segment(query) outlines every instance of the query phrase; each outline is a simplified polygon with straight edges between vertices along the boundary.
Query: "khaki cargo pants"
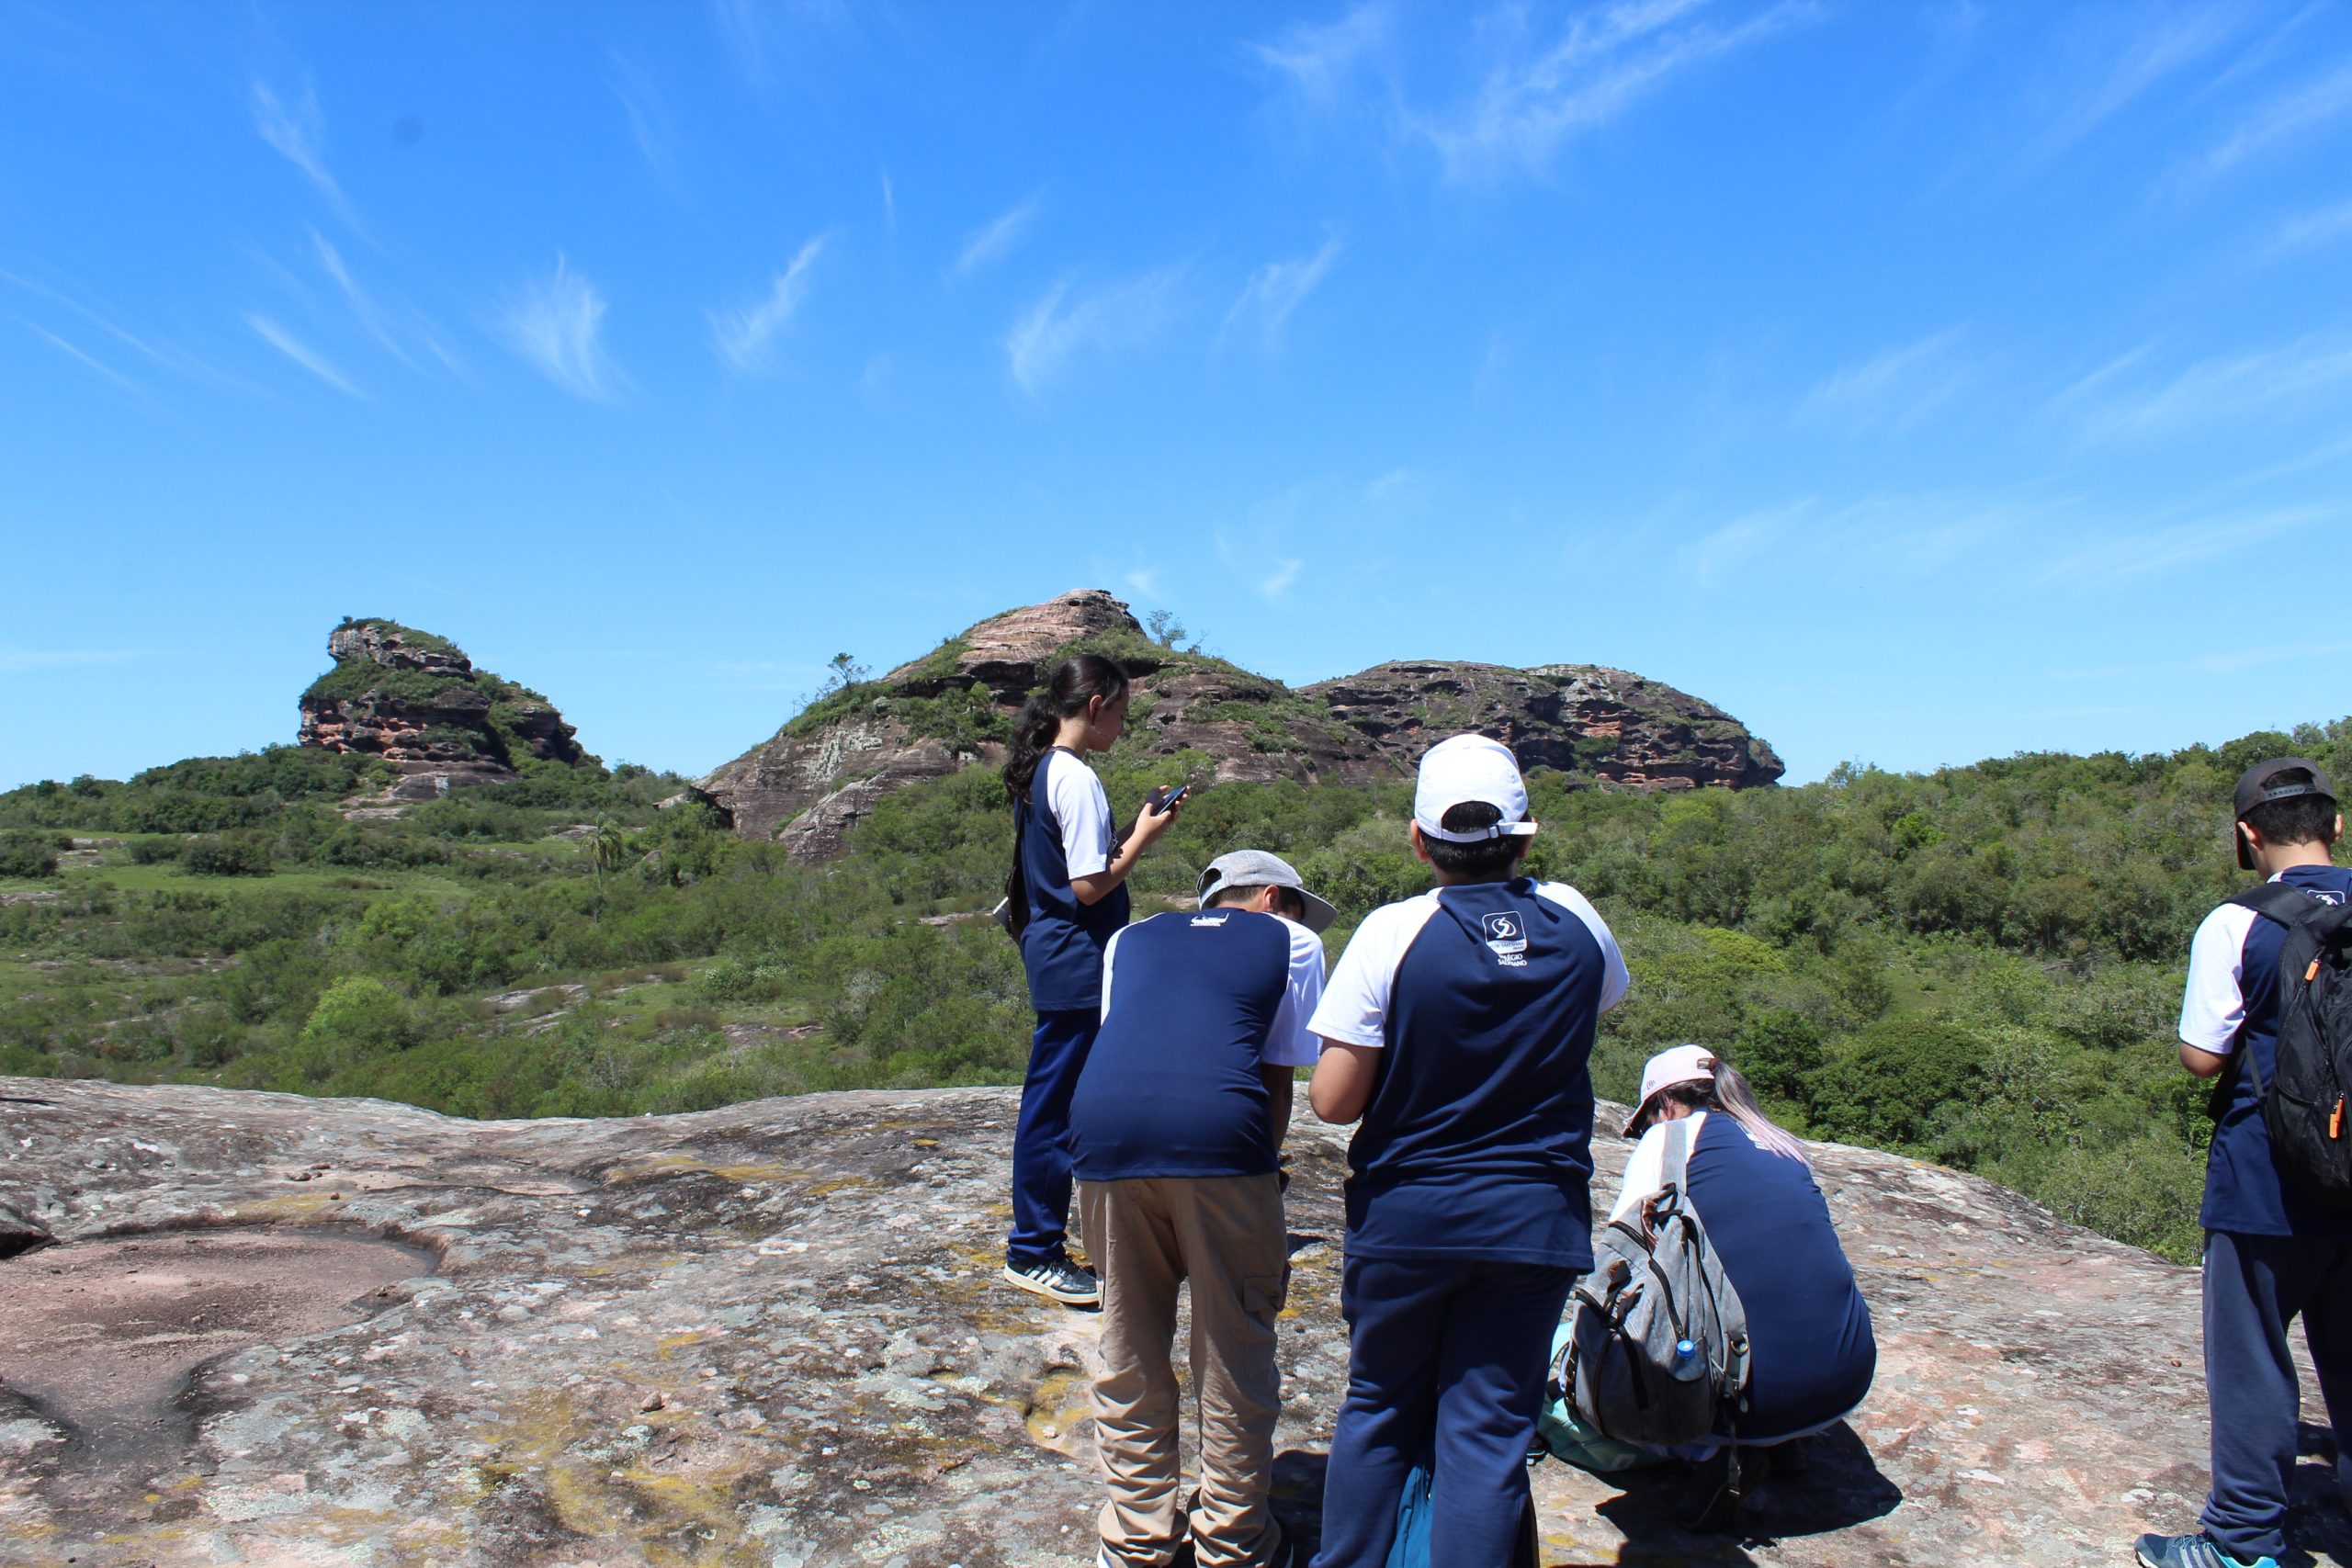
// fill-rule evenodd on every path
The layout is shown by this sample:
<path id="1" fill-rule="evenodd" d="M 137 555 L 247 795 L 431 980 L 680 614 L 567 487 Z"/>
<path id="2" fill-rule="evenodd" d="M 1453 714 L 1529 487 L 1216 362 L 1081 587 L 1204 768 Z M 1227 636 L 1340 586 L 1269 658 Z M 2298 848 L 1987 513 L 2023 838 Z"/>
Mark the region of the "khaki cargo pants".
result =
<path id="1" fill-rule="evenodd" d="M 1167 1564 L 1182 1542 L 1184 1527 L 1179 1449 L 1179 1390 L 1170 1361 L 1180 1285 L 1189 1280 L 1192 1293 L 1191 1369 L 1200 1423 L 1200 1488 L 1188 1525 L 1200 1568 L 1249 1568 L 1267 1562 L 1283 1538 L 1268 1506 L 1281 1380 L 1275 1355 L 1275 1319 L 1284 1301 L 1287 1272 L 1286 1235 L 1278 1178 L 1270 1174 L 1236 1178 L 1142 1179 L 1078 1184 L 1086 1247 L 1102 1281 L 1102 1375 L 1095 1383 L 1092 1405 L 1099 1453 L 1112 1494 L 1099 1517 L 1099 1534 L 1112 1562 L 1138 1568 Z"/>

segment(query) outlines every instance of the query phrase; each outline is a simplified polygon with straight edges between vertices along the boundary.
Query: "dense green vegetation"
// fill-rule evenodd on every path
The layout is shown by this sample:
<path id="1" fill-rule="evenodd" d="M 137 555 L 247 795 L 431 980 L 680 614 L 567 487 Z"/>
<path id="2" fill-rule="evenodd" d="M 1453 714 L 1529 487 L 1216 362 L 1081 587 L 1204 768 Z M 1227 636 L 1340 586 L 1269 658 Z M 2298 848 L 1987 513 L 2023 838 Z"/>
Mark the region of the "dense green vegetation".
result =
<path id="1" fill-rule="evenodd" d="M 345 817 L 344 801 L 381 783 L 377 763 L 288 749 L 160 767 L 128 782 L 42 783 L 0 795 L 0 1071 L 380 1095 L 475 1116 L 683 1110 L 819 1088 L 1017 1081 L 1030 1022 L 1014 950 L 980 917 L 1002 882 L 1009 826 L 995 775 L 979 769 L 886 799 L 834 865 L 812 868 L 720 830 L 697 805 L 658 808 L 684 782 L 641 770 L 527 764 L 523 781 L 408 807 L 398 818 Z M 2188 936 L 2207 908 L 2242 882 L 2228 852 L 2226 793 L 2247 761 L 2291 749 L 2352 773 L 2352 720 L 2155 757 L 2028 755 L 1915 776 L 1849 768 L 1804 788 L 1638 795 L 1537 773 L 1534 870 L 1583 887 L 1616 927 L 1636 978 L 1633 999 L 1606 1021 L 1595 1069 L 1602 1093 L 1627 1098 L 1647 1052 L 1686 1039 L 1728 1050 L 1792 1126 L 1982 1171 L 2110 1235 L 2192 1257 L 2203 1092 L 2178 1069 L 2170 1042 Z M 1427 882 L 1404 844 L 1405 786 L 1362 790 L 1276 784 L 1206 787 L 1136 875 L 1140 906 L 1185 892 L 1209 857 L 1242 842 L 1281 851 L 1352 919 Z M 1205 756 L 1147 759 L 1120 750 L 1102 761 L 1114 806 L 1130 814 L 1151 785 L 1212 772 Z"/>

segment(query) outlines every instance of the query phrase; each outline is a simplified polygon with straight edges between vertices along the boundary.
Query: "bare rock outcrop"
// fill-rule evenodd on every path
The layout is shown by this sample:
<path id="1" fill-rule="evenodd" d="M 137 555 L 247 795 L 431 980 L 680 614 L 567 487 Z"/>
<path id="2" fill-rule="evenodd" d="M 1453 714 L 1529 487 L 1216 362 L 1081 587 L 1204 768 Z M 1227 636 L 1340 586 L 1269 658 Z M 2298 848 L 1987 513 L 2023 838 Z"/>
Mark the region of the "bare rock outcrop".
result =
<path id="1" fill-rule="evenodd" d="M 1099 1495 L 1085 1409 L 1098 1325 L 998 1281 L 1016 1091 L 989 1089 L 815 1095 L 680 1116 L 476 1123 L 396 1105 L 193 1089 L 0 1079 L 1 1191 L 61 1244 L 0 1263 L 0 1300 L 25 1324 L 0 1352 L 0 1564 L 365 1562 L 460 1568 L 642 1564 L 942 1567 L 1083 1562 Z M 1690 1537 L 1671 1524 L 1672 1483 L 1628 1476 L 1623 1486 L 1549 1462 L 1534 1471 L 1546 1562 L 1980 1565 L 2121 1561 L 2137 1530 L 2188 1528 L 2206 1481 L 2196 1274 L 2077 1229 L 1991 1184 L 1884 1154 L 1819 1145 L 1815 1164 L 1874 1314 L 1883 1359 L 1863 1409 L 1749 1499 L 1743 1540 Z M 1323 1457 L 1345 1379 L 1345 1332 L 1337 1310 L 1344 1135 L 1300 1112 L 1288 1209 L 1294 1275 L 1280 1342 L 1284 1378 L 1275 1506 L 1302 1546 L 1315 1543 Z M 289 1297 L 320 1296 L 302 1247 L 334 1253 L 358 1297 L 327 1318 L 209 1305 L 217 1276 L 253 1285 L 273 1256 Z M 130 1349 L 195 1361 L 147 1433 L 122 1431 L 120 1388 L 99 1375 Z M 2293 1540 L 2342 1562 L 2352 1540 L 2324 1462 L 2298 1470 Z M 108 1272 L 139 1312 L 95 1323 L 68 1287 L 96 1289 Z M 1627 1145 L 1604 1139 L 1597 1201 L 1611 1196 Z"/>
<path id="2" fill-rule="evenodd" d="M 1356 674 L 1306 686 L 1301 694 L 1321 699 L 1343 723 L 1373 739 L 1386 761 L 1402 771 L 1433 740 L 1462 730 L 1478 730 L 1511 745 L 1523 766 L 1542 766 L 1636 788 L 1753 787 L 1777 782 L 1785 768 L 1770 746 L 1719 707 L 1671 687 L 1618 669 L 1563 663 L 1523 669 L 1460 661 L 1389 662 Z"/>
<path id="3" fill-rule="evenodd" d="M 1296 690 L 1211 656 L 1152 642 L 1125 604 L 1101 589 L 1082 589 L 987 620 L 884 677 L 829 693 L 763 743 L 699 781 L 698 792 L 744 835 L 786 842 L 798 857 L 817 861 L 839 852 L 850 829 L 892 791 L 1000 759 L 1014 715 L 1059 659 L 1083 648 L 1117 659 L 1134 682 L 1128 743 L 1148 755 L 1203 754 L 1210 781 L 1366 782 L 1408 776 L 1427 740 L 1457 729 L 1480 728 L 1513 743 L 1523 761 L 1640 789 L 1770 784 L 1783 770 L 1770 748 L 1718 707 L 1628 671 L 1565 664 L 1521 671 L 1471 663 L 1396 663 Z"/>
<path id="4" fill-rule="evenodd" d="M 391 794 L 401 799 L 431 798 L 453 786 L 512 782 L 517 763 L 527 757 L 573 764 L 586 760 L 571 728 L 545 696 L 474 667 L 463 651 L 444 638 L 378 618 L 348 619 L 331 634 L 328 648 L 335 664 L 302 694 L 298 742 L 306 747 L 380 757 L 400 775 Z"/>

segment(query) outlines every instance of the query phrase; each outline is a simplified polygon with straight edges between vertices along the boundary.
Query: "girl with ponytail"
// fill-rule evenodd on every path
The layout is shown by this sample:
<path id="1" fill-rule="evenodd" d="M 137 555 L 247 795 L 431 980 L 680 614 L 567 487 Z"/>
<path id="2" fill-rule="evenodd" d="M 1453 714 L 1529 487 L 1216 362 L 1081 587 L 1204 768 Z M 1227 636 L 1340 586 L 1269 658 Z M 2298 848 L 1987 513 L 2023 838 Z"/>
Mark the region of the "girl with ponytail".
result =
<path id="1" fill-rule="evenodd" d="M 1684 1191 L 1745 1310 L 1751 1349 L 1749 1402 L 1736 1427 L 1740 1450 L 1770 1449 L 1833 1426 L 1860 1404 L 1874 1377 L 1875 1348 L 1870 1316 L 1801 1144 L 1764 1115 L 1741 1072 L 1721 1055 L 1692 1043 L 1657 1054 L 1645 1066 L 1640 1104 L 1623 1131 L 1638 1137 L 1611 1219 L 1640 1224 L 1644 1201 L 1663 1186 L 1664 1124 L 1687 1119 L 1691 1128 Z M 1718 1510 L 1735 1474 L 1728 1448 L 1702 1468 L 1702 1513 Z M 1751 1475 L 1758 1467 L 1753 1457 L 1741 1470 Z"/>
<path id="2" fill-rule="evenodd" d="M 1070 1098 L 1099 1027 L 1104 947 L 1129 918 L 1126 875 L 1173 820 L 1180 807 L 1146 806 L 1123 840 L 1114 834 L 1107 795 L 1083 757 L 1111 749 L 1123 732 L 1129 701 L 1128 680 L 1115 661 L 1084 653 L 1057 666 L 1045 690 L 1031 696 L 1017 723 L 1001 773 L 1015 811 L 1015 863 L 1026 919 L 1018 934 L 1037 1024 L 1021 1103 L 1012 1159 L 1012 1221 L 1003 1273 L 1010 1282 L 1071 1305 L 1099 1304 L 1099 1283 L 1066 1256 L 1066 1231 L 1072 1180 L 1068 1137 Z"/>

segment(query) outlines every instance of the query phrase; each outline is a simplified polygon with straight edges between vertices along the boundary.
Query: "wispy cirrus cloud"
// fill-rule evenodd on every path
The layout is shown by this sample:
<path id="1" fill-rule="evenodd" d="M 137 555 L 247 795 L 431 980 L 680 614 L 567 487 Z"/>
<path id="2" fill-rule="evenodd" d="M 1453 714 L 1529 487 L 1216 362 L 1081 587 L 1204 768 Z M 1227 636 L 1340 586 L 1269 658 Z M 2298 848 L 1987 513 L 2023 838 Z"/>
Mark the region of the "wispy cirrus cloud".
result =
<path id="1" fill-rule="evenodd" d="M 1258 591 L 1268 599 L 1279 599 L 1295 584 L 1303 570 L 1305 563 L 1302 559 L 1286 558 L 1276 560 L 1272 572 L 1258 583 Z"/>
<path id="2" fill-rule="evenodd" d="M 2244 12 L 2214 4 L 2183 9 L 2132 8 L 2086 14 L 2071 30 L 2071 40 L 2039 97 L 2040 130 L 2025 152 L 2028 164 L 2048 164 L 2222 48 L 2243 28 Z"/>
<path id="3" fill-rule="evenodd" d="M 2130 441 L 2228 424 L 2285 410 L 2310 412 L 2331 405 L 2328 400 L 2352 382 L 2352 336 L 2316 333 L 2277 348 L 2210 357 L 2154 378 L 2136 373 L 2154 354 L 2143 344 L 2080 378 L 2049 402 L 2050 412 L 2074 425 L 2081 438 L 2096 441 Z"/>
<path id="4" fill-rule="evenodd" d="M 252 85 L 252 111 L 256 130 L 267 143 L 299 169 L 328 200 L 344 221 L 356 229 L 357 223 L 345 192 L 327 165 L 323 151 L 324 125 L 313 85 L 306 79 L 298 96 L 282 97 L 269 83 L 256 78 Z"/>
<path id="5" fill-rule="evenodd" d="M 350 397 L 365 399 L 366 395 L 323 356 L 272 319 L 257 312 L 248 312 L 244 318 L 250 328 L 272 346 L 311 374 Z"/>
<path id="6" fill-rule="evenodd" d="M 2352 233 L 2352 198 L 2296 215 L 2279 225 L 2269 247 L 2274 255 L 2328 243 Z"/>
<path id="7" fill-rule="evenodd" d="M 657 178 L 674 191 L 680 186 L 676 160 L 679 139 L 667 107 L 666 99 L 650 73 L 639 63 L 617 51 L 609 51 L 608 86 L 620 105 L 641 157 Z"/>
<path id="8" fill-rule="evenodd" d="M 1159 595 L 1159 573 L 1156 569 L 1132 570 L 1124 574 L 1124 581 L 1128 587 L 1141 597 L 1156 600 Z"/>
<path id="9" fill-rule="evenodd" d="M 591 282 L 571 270 L 560 252 L 552 275 L 531 281 L 506 309 L 497 329 L 511 348 L 562 389 L 589 400 L 607 400 L 628 383 L 604 349 L 600 333 L 608 303 Z"/>
<path id="10" fill-rule="evenodd" d="M 1360 4 L 1332 23 L 1295 26 L 1272 41 L 1250 41 L 1244 48 L 1252 57 L 1282 77 L 1311 105 L 1328 107 L 1340 94 L 1362 66 L 1387 43 L 1393 17 L 1386 4 Z"/>
<path id="11" fill-rule="evenodd" d="M 0 282 L 6 282 L 50 304 L 69 311 L 153 366 L 194 381 L 251 389 L 175 345 L 141 336 L 122 326 L 115 318 L 112 306 L 91 302 L 73 293 L 0 269 Z M 78 352 L 54 333 L 42 333 L 70 352 Z"/>
<path id="12" fill-rule="evenodd" d="M 1010 255 L 1034 220 L 1042 206 L 1044 191 L 1035 192 L 967 236 L 951 273 L 959 277 L 974 274 Z"/>
<path id="13" fill-rule="evenodd" d="M 2344 62 L 2322 76 L 2267 100 L 2192 164 L 2193 174 L 2209 178 L 2221 175 L 2240 164 L 2294 139 L 2352 110 L 2352 62 Z"/>
<path id="14" fill-rule="evenodd" d="M 1344 246 L 1334 237 L 1311 255 L 1267 264 L 1255 270 L 1227 313 L 1219 337 L 1237 329 L 1250 333 L 1269 350 L 1279 345 L 1287 320 L 1324 280 Z"/>
<path id="15" fill-rule="evenodd" d="M 1871 495 L 1833 503 L 1813 494 L 1746 512 L 1681 545 L 1677 561 L 1697 587 L 1709 592 L 1752 592 L 1758 577 L 1776 570 L 1801 573 L 1815 584 L 1825 579 L 1880 587 L 1904 586 L 1956 570 L 1974 560 L 2001 566 L 2015 555 L 2014 538 L 2025 526 L 2048 524 L 2064 511 L 2064 502 L 2042 496 L 2008 497 L 1929 491 Z"/>
<path id="16" fill-rule="evenodd" d="M 372 338 L 404 365 L 414 367 L 416 362 L 390 331 L 385 312 L 354 278 L 338 250 L 313 227 L 310 233 L 320 265 L 338 288 L 351 310 Z"/>
<path id="17" fill-rule="evenodd" d="M 739 373 L 758 374 L 773 368 L 772 344 L 801 307 L 810 286 L 810 270 L 826 243 L 827 236 L 820 235 L 807 242 L 785 270 L 775 275 L 768 292 L 754 303 L 738 310 L 708 312 L 714 343 L 723 358 Z"/>
<path id="18" fill-rule="evenodd" d="M 711 11 L 721 45 L 731 65 L 747 84 L 763 94 L 774 90 L 786 76 L 812 76 L 817 46 L 864 37 L 870 24 L 879 24 L 887 30 L 891 19 L 881 7 L 856 4 L 850 0 L 712 0 Z"/>
<path id="19" fill-rule="evenodd" d="M 1517 14 L 1506 14 L 1489 29 L 1501 50 L 1467 103 L 1444 111 L 1408 113 L 1406 125 L 1435 148 L 1456 177 L 1484 175 L 1512 164 L 1538 170 L 1571 138 L 1611 121 L 1673 79 L 1708 62 L 1731 55 L 1818 20 L 1823 11 L 1813 0 L 1784 0 L 1723 26 L 1698 17 L 1705 0 L 1622 0 L 1618 4 L 1579 11 L 1548 39 L 1532 37 Z"/>
<path id="20" fill-rule="evenodd" d="M 1960 352 L 1965 330 L 1954 326 L 1841 367 L 1811 388 L 1796 404 L 1795 416 L 1803 422 L 1837 423 L 1857 431 L 1906 431 L 1951 401 L 1976 377 L 1978 366 Z"/>
<path id="21" fill-rule="evenodd" d="M 1185 267 L 1175 265 L 1084 291 L 1067 280 L 1054 286 L 1016 320 L 1004 341 L 1011 375 L 1025 392 L 1035 398 L 1074 359 L 1136 347 L 1159 336 L 1172 316 Z"/>
<path id="22" fill-rule="evenodd" d="M 2347 509 L 2335 506 L 2307 505 L 2205 516 L 2156 528 L 2135 526 L 2111 530 L 2080 540 L 2073 547 L 2046 557 L 2036 581 L 2041 585 L 2109 585 L 2125 583 L 2222 559 L 2245 548 L 2292 533 L 2323 537 L 2340 529 Z"/>
<path id="23" fill-rule="evenodd" d="M 0 673 L 12 673 L 63 668 L 121 664 L 141 657 L 136 649 L 32 649 L 0 646 Z"/>
<path id="24" fill-rule="evenodd" d="M 106 380 L 120 389 L 143 398 L 149 395 L 146 387 L 108 365 L 61 335 L 18 316 L 19 324 Z"/>

